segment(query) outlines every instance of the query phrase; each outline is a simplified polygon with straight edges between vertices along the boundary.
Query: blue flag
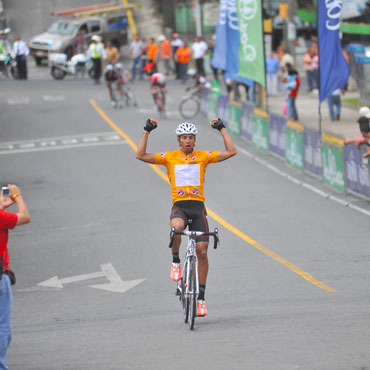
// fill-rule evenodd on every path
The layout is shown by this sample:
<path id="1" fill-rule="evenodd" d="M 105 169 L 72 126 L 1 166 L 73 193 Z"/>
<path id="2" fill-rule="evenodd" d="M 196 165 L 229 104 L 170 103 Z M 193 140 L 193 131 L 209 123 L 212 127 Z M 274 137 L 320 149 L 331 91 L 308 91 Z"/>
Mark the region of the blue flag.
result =
<path id="1" fill-rule="evenodd" d="M 227 4 L 227 0 L 221 0 L 220 2 L 218 20 L 216 28 L 216 41 L 213 55 L 211 63 L 213 67 L 222 70 L 226 70 L 226 47 L 227 43 L 226 38 L 226 31 L 227 11 L 228 7 Z"/>
<path id="2" fill-rule="evenodd" d="M 319 57 L 320 71 L 320 103 L 333 93 L 333 91 L 344 86 L 347 82 L 349 75 L 349 67 L 343 55 L 339 36 L 339 32 L 343 0 L 317 0 L 318 26 Z"/>
<path id="3" fill-rule="evenodd" d="M 253 80 L 243 77 L 238 75 L 239 68 L 238 53 L 239 53 L 240 37 L 236 5 L 236 0 L 221 0 L 220 2 L 218 22 L 216 29 L 216 40 L 213 58 L 212 59 L 212 67 L 225 70 L 225 78 L 243 83 L 249 86 L 253 86 L 254 84 Z"/>

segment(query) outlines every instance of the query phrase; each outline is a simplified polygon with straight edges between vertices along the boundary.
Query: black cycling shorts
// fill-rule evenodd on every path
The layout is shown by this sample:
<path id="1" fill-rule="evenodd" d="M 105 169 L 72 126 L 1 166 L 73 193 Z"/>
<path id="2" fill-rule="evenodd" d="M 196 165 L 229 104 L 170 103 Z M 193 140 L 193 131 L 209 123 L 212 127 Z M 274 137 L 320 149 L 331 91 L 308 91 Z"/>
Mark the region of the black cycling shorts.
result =
<path id="1" fill-rule="evenodd" d="M 209 229 L 206 209 L 203 202 L 191 200 L 184 201 L 179 201 L 174 203 L 171 211 L 170 220 L 174 218 L 182 218 L 187 226 L 190 219 L 192 221 L 189 225 L 189 230 L 201 231 L 205 232 L 209 232 Z M 209 236 L 198 236 L 195 241 L 199 242 L 203 241 L 208 242 L 209 240 Z"/>

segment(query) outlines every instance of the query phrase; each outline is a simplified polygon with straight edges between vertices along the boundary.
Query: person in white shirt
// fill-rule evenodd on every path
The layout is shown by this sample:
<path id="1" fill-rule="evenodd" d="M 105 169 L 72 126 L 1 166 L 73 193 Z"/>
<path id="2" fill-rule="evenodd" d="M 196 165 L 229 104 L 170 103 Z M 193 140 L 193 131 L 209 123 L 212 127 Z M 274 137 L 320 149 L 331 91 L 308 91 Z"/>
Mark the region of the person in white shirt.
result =
<path id="1" fill-rule="evenodd" d="M 139 35 L 135 35 L 134 37 L 134 41 L 131 42 L 129 50 L 129 57 L 131 60 L 131 75 L 134 80 L 136 76 L 136 66 L 138 63 L 139 67 L 139 75 L 140 79 L 143 79 L 143 73 L 142 69 L 143 65 L 142 54 L 144 48 L 145 50 L 145 46 Z"/>
<path id="2" fill-rule="evenodd" d="M 91 39 L 92 42 L 89 47 L 87 53 L 87 57 L 93 61 L 94 77 L 95 83 L 99 85 L 101 74 L 102 76 L 102 71 L 104 67 L 103 63 L 106 58 L 106 52 L 103 44 L 101 41 L 100 37 L 98 35 L 94 35 Z"/>
<path id="3" fill-rule="evenodd" d="M 180 38 L 179 40 L 179 36 L 177 33 L 173 33 L 172 35 L 172 39 L 171 44 L 172 52 L 173 62 L 175 66 L 176 79 L 180 79 L 181 78 L 180 73 L 180 63 L 177 61 L 175 59 L 176 52 L 179 47 L 183 46 L 183 42 Z"/>
<path id="4" fill-rule="evenodd" d="M 195 37 L 195 41 L 192 46 L 193 56 L 195 60 L 196 64 L 197 74 L 201 76 L 205 76 L 204 63 L 204 59 L 203 59 L 207 52 L 208 48 L 207 44 L 203 41 L 202 41 L 199 36 Z"/>
<path id="5" fill-rule="evenodd" d="M 18 72 L 19 74 L 19 79 L 27 79 L 27 69 L 26 58 L 28 54 L 29 56 L 29 50 L 25 42 L 21 40 L 21 36 L 19 34 L 16 36 L 16 40 L 13 45 L 13 49 L 11 55 L 13 59 L 16 59 Z"/>

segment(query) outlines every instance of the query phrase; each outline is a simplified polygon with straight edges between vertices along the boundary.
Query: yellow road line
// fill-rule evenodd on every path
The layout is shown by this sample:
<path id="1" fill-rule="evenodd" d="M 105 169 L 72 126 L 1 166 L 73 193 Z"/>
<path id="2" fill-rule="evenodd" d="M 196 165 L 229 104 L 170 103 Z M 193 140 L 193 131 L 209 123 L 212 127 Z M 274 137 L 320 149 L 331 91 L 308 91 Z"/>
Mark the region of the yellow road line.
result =
<path id="1" fill-rule="evenodd" d="M 328 292 L 333 292 L 337 291 L 333 288 L 316 279 L 311 275 L 293 264 L 289 261 L 281 257 L 274 252 L 265 247 L 253 239 L 230 224 L 214 212 L 207 207 L 207 214 L 231 232 L 255 248 L 286 267 L 298 275 L 312 284 Z M 124 138 L 136 153 L 137 147 L 133 141 L 112 121 L 96 103 L 95 101 L 91 99 L 90 103 L 103 119 L 119 134 Z M 153 170 L 163 179 L 168 183 L 169 183 L 167 176 L 154 165 L 150 165 Z"/>

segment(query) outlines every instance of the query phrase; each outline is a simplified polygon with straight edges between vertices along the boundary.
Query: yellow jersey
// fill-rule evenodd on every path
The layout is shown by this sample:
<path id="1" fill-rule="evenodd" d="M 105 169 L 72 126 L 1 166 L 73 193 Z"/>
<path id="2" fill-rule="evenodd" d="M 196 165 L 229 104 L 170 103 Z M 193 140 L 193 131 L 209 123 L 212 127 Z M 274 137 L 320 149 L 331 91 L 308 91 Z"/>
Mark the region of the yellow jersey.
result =
<path id="1" fill-rule="evenodd" d="M 208 164 L 218 162 L 218 151 L 194 151 L 186 156 L 180 148 L 171 152 L 155 153 L 155 164 L 160 165 L 164 165 L 167 169 L 168 176 L 171 187 L 172 203 L 187 200 L 192 200 L 204 202 L 205 198 L 203 188 L 205 176 L 205 170 Z"/>

